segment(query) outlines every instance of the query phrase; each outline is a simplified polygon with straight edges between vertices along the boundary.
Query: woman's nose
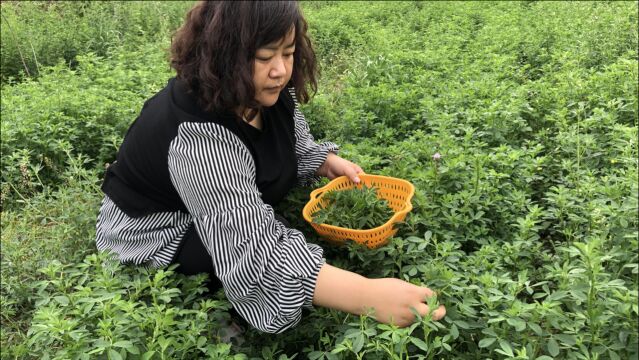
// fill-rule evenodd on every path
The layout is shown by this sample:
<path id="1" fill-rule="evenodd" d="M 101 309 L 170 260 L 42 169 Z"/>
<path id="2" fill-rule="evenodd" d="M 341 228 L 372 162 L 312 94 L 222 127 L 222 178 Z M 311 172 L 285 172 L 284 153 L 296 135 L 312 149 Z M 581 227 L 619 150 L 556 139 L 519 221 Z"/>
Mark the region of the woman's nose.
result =
<path id="1" fill-rule="evenodd" d="M 285 63 L 283 57 L 279 56 L 277 56 L 273 59 L 272 66 L 272 67 L 269 73 L 269 77 L 276 78 L 281 77 L 285 75 L 286 71 Z"/>

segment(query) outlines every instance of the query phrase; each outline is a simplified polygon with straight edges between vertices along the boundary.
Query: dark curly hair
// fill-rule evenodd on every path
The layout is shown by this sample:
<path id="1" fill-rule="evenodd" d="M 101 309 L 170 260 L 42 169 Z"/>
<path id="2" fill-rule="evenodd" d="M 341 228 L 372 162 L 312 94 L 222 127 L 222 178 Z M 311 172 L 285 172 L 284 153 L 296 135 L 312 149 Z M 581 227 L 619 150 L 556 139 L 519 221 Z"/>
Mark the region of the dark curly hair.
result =
<path id="1" fill-rule="evenodd" d="M 230 111 L 239 107 L 244 108 L 259 109 L 260 105 L 255 99 L 255 89 L 253 83 L 253 62 L 257 49 L 282 38 L 295 26 L 295 48 L 292 76 L 287 86 L 295 88 L 296 98 L 304 104 L 310 100 L 308 86 L 314 94 L 317 90 L 317 66 L 315 53 L 307 33 L 308 26 L 296 1 L 200 1 L 187 14 L 184 24 L 177 30 L 172 39 L 170 58 L 171 66 L 176 70 L 178 79 L 184 81 L 189 91 L 195 94 L 201 107 L 207 111 Z"/>

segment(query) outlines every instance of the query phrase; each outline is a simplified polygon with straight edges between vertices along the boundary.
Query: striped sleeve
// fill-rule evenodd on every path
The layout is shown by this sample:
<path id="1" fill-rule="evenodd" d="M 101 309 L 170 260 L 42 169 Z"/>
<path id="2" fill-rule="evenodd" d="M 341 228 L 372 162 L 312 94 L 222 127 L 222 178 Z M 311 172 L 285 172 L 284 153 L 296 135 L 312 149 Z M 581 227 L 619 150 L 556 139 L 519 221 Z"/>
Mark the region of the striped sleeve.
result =
<path id="1" fill-rule="evenodd" d="M 294 88 L 290 88 L 289 91 L 295 103 L 294 115 L 295 127 L 295 134 L 296 142 L 295 147 L 298 169 L 298 182 L 302 185 L 310 185 L 318 181 L 320 177 L 315 174 L 316 170 L 324 163 L 329 152 L 333 152 L 337 154 L 339 149 L 338 145 L 331 142 L 326 142 L 319 144 L 315 142 L 308 125 L 300 109 L 295 95 Z"/>
<path id="2" fill-rule="evenodd" d="M 258 330 L 271 333 L 279 333 L 299 323 L 302 306 L 311 307 L 318 272 L 324 261 L 322 249 L 315 244 L 307 244 L 304 237 L 299 231 L 287 228 L 274 218 L 273 208 L 263 202 L 255 182 L 255 166 L 249 151 L 237 137 L 221 126 L 211 123 L 183 123 L 179 128 L 177 137 L 171 143 L 168 160 L 171 179 L 192 217 L 197 231 L 212 257 L 214 269 L 223 286 L 227 297 L 239 314 Z"/>
<path id="3" fill-rule="evenodd" d="M 157 267 L 169 265 L 177 251 L 179 245 L 191 222 L 191 215 L 179 212 L 165 212 L 155 213 L 139 218 L 129 217 L 105 194 L 99 213 L 96 225 L 96 245 L 99 251 L 108 251 L 116 255 L 119 261 L 124 264 L 145 265 L 152 267 Z"/>

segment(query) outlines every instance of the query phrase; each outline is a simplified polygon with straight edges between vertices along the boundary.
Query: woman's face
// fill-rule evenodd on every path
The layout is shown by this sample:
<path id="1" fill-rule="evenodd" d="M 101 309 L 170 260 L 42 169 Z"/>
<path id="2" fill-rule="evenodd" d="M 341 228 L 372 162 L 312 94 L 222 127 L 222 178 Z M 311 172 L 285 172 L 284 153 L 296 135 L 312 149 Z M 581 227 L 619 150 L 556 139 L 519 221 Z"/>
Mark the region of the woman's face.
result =
<path id="1" fill-rule="evenodd" d="M 255 99 L 263 106 L 268 107 L 273 105 L 277 102 L 280 92 L 289 81 L 292 75 L 293 63 L 293 56 L 295 49 L 295 29 L 293 27 L 284 38 L 272 43 L 266 45 L 257 49 L 254 62 L 254 70 L 253 81 L 255 89 Z"/>

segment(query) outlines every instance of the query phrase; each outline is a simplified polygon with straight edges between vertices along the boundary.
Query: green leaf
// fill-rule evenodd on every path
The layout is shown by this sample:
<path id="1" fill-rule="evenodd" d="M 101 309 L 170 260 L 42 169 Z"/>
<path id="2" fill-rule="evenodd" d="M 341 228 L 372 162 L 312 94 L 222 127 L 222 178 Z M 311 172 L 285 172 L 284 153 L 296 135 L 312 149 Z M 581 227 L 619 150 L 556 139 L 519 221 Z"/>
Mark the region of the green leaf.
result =
<path id="1" fill-rule="evenodd" d="M 556 334 L 558 335 L 554 335 L 554 338 L 558 339 L 561 343 L 567 345 L 571 346 L 576 344 L 576 339 L 574 335 L 570 334 Z"/>
<path id="2" fill-rule="evenodd" d="M 482 335 L 483 334 L 488 335 L 488 337 L 494 337 L 498 338 L 499 337 L 498 335 L 493 328 L 485 328 L 481 330 Z"/>
<path id="3" fill-rule="evenodd" d="M 541 336 L 543 332 L 542 328 L 537 324 L 535 323 L 528 322 L 528 327 L 537 335 Z"/>
<path id="4" fill-rule="evenodd" d="M 126 348 L 126 350 L 130 353 L 135 355 L 139 355 L 140 353 L 140 352 L 139 348 L 135 345 L 132 345 Z"/>
<path id="5" fill-rule="evenodd" d="M 122 360 L 122 357 L 119 352 L 118 352 L 114 349 L 109 349 L 108 354 L 108 356 L 109 360 Z"/>
<path id="6" fill-rule="evenodd" d="M 450 333 L 453 338 L 453 339 L 457 339 L 459 336 L 459 332 L 457 326 L 454 324 L 453 324 L 450 329 Z"/>
<path id="7" fill-rule="evenodd" d="M 559 346 L 557 342 L 554 338 L 550 338 L 550 339 L 547 344 L 547 349 L 550 355 L 551 355 L 554 357 L 556 357 L 559 353 L 560 351 Z"/>
<path id="8" fill-rule="evenodd" d="M 428 345 L 422 340 L 418 338 L 412 337 L 411 336 L 410 340 L 413 344 L 425 352 L 428 352 L 429 350 Z"/>
<path id="9" fill-rule="evenodd" d="M 207 338 L 203 336 L 200 336 L 197 341 L 197 347 L 200 348 L 204 346 L 207 341 Z"/>
<path id="10" fill-rule="evenodd" d="M 307 355 L 309 360 L 316 360 L 322 358 L 324 354 L 324 352 L 320 351 L 312 351 Z"/>
<path id="11" fill-rule="evenodd" d="M 523 331 L 526 327 L 526 322 L 520 318 L 516 317 L 515 318 L 511 318 L 507 319 L 507 323 L 513 326 L 517 332 L 519 332 Z"/>
<path id="12" fill-rule="evenodd" d="M 342 358 L 337 356 L 337 355 L 330 353 L 325 353 L 325 356 L 326 360 L 338 360 Z M 241 355 L 235 355 L 237 356 L 237 360 L 243 360 L 245 359 L 239 356 Z"/>
<path id="13" fill-rule="evenodd" d="M 346 338 L 354 338 L 358 336 L 361 332 L 360 329 L 356 328 L 348 328 L 344 334 Z"/>
<path id="14" fill-rule="evenodd" d="M 608 353 L 611 360 L 620 360 L 620 356 L 615 352 L 611 350 L 608 350 Z"/>
<path id="15" fill-rule="evenodd" d="M 364 335 L 360 333 L 359 335 L 354 338 L 353 343 L 353 352 L 355 353 L 359 353 L 363 347 L 366 339 L 365 339 Z"/>
<path id="16" fill-rule="evenodd" d="M 67 296 L 61 295 L 59 296 L 55 296 L 54 298 L 60 305 L 65 306 L 69 304 L 69 299 Z"/>
<path id="17" fill-rule="evenodd" d="M 480 349 L 481 348 L 486 348 L 492 345 L 497 339 L 495 338 L 485 338 L 481 340 L 480 340 L 478 345 Z"/>
<path id="18" fill-rule="evenodd" d="M 513 357 L 514 355 L 512 348 L 509 342 L 505 340 L 501 339 L 503 340 L 499 340 L 499 342 L 500 346 L 506 356 L 507 355 Z"/>
<path id="19" fill-rule="evenodd" d="M 148 351 L 142 355 L 141 359 L 144 360 L 148 360 L 152 358 L 155 354 L 156 352 L 153 350 L 149 351 Z"/>
<path id="20" fill-rule="evenodd" d="M 486 322 L 490 324 L 500 322 L 506 320 L 504 317 L 500 316 L 499 317 L 491 318 Z"/>
<path id="21" fill-rule="evenodd" d="M 545 300 L 548 301 L 553 301 L 560 300 L 567 296 L 567 293 L 564 291 L 556 291 L 548 296 Z"/>
<path id="22" fill-rule="evenodd" d="M 465 329 L 470 329 L 470 325 L 466 322 L 462 320 L 455 320 L 454 323 L 456 325 L 460 328 Z"/>
<path id="23" fill-rule="evenodd" d="M 543 355 L 538 357 L 534 360 L 555 360 L 551 357 L 546 355 Z"/>
<path id="24" fill-rule="evenodd" d="M 125 340 L 121 340 L 121 341 L 114 342 L 112 346 L 115 347 L 125 348 L 129 347 L 133 345 L 131 341 Z"/>
<path id="25" fill-rule="evenodd" d="M 408 275 L 412 277 L 416 275 L 417 273 L 417 268 L 415 266 L 411 266 L 408 271 Z"/>
<path id="26" fill-rule="evenodd" d="M 110 343 L 106 340 L 104 338 L 100 338 L 93 342 L 92 346 L 94 349 L 101 348 L 106 348 L 110 346 Z M 92 350 L 92 352 L 94 351 L 96 350 Z"/>
<path id="27" fill-rule="evenodd" d="M 580 290 L 574 289 L 570 291 L 570 294 L 575 298 L 582 302 L 584 302 L 588 299 L 587 298 L 586 292 Z"/>

